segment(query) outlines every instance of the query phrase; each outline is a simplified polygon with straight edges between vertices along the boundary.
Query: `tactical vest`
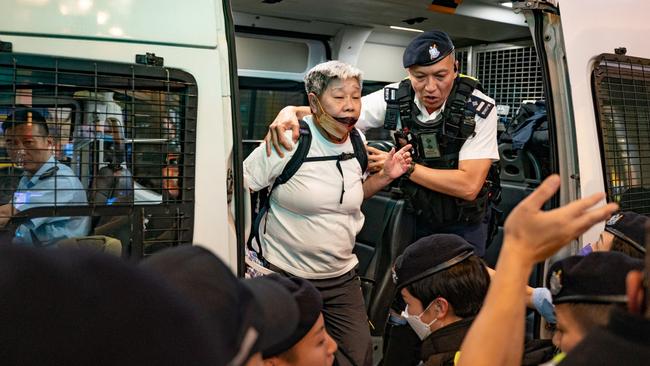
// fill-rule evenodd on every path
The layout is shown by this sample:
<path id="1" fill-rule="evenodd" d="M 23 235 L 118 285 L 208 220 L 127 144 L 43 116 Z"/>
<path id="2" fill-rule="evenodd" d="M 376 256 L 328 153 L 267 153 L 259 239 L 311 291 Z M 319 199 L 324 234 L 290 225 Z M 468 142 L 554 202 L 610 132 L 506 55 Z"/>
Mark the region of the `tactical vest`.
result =
<path id="1" fill-rule="evenodd" d="M 415 93 L 408 79 L 403 80 L 397 88 L 385 88 L 385 99 L 387 103 L 387 110 L 384 123 L 384 129 L 396 130 L 398 117 L 401 123 L 401 129 L 395 132 L 395 142 L 399 147 L 408 143 L 413 146 L 411 153 L 415 162 L 431 168 L 440 169 L 458 169 L 459 152 L 466 140 L 475 134 L 475 115 L 486 118 L 494 107 L 494 104 L 473 95 L 473 91 L 481 88 L 477 80 L 466 76 L 459 76 L 455 81 L 443 111 L 434 121 L 423 123 L 418 120 L 419 109 L 415 103 Z M 468 201 L 424 188 L 406 178 L 400 179 L 399 186 L 414 213 L 430 224 L 433 228 L 456 224 L 476 224 L 484 217 L 489 201 L 498 199 L 499 191 L 498 168 L 494 163 L 488 174 L 488 178 L 474 201 Z"/>

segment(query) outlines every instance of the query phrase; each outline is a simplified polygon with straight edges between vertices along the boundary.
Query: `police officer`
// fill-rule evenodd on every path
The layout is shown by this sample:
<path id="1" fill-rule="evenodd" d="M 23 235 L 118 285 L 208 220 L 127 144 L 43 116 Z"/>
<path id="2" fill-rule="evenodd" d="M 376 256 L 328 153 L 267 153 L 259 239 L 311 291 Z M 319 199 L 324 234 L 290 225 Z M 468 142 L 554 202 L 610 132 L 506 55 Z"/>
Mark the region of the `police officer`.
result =
<path id="1" fill-rule="evenodd" d="M 416 37 L 407 47 L 403 56 L 403 65 L 409 75 L 403 82 L 388 85 L 384 89 L 363 97 L 361 114 L 356 126 L 363 131 L 372 128 L 382 127 L 395 131 L 396 143 L 402 145 L 409 143 L 415 146 L 412 152 L 414 162 L 400 185 L 417 216 L 417 238 L 437 232 L 458 234 L 474 246 L 477 255 L 483 256 L 488 233 L 489 201 L 497 193 L 491 190 L 487 180 L 492 164 L 499 159 L 497 141 L 497 118 L 494 100 L 482 93 L 476 80 L 459 74 L 453 43 L 445 32 L 433 30 Z M 311 113 L 308 107 L 290 107 L 283 108 L 271 127 L 267 140 L 271 140 L 279 152 L 279 143 L 290 149 L 289 143 L 284 140 L 283 131 L 292 128 L 294 140 L 298 138 L 298 118 Z M 375 149 L 369 148 L 370 168 L 380 168 L 386 156 Z M 267 144 L 267 154 L 271 153 L 271 144 Z"/>
<path id="2" fill-rule="evenodd" d="M 642 270 L 644 265 L 642 260 L 633 258 L 618 252 L 598 252 L 585 256 L 571 256 L 554 263 L 549 270 L 547 277 L 547 284 L 552 294 L 557 320 L 557 327 L 553 337 L 554 344 L 563 352 L 569 352 L 590 332 L 599 326 L 607 325 L 611 310 L 627 303 L 625 280 L 628 273 L 633 270 Z"/>

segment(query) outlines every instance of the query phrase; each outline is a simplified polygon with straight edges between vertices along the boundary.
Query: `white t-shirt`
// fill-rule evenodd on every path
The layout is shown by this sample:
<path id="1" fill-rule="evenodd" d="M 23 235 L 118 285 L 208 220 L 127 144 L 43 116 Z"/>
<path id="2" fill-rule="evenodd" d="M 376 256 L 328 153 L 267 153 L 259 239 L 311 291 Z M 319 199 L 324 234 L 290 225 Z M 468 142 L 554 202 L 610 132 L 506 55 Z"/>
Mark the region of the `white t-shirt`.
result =
<path id="1" fill-rule="evenodd" d="M 497 124 L 498 120 L 496 112 L 496 108 L 492 108 L 486 119 L 482 118 L 477 114 L 475 117 L 475 135 L 468 138 L 462 146 L 459 153 L 459 160 L 486 159 L 499 160 L 497 137 Z M 387 104 L 384 99 L 384 92 L 383 89 L 362 97 L 362 105 L 361 114 L 356 126 L 359 129 L 364 132 L 370 128 L 374 128 L 383 127 Z M 416 98 L 415 103 L 420 112 L 417 118 L 423 123 L 434 120 L 444 110 L 445 104 L 440 109 L 429 114 L 425 107 L 421 104 L 420 100 Z M 473 94 L 481 99 L 488 101 L 494 104 L 494 100 L 481 92 L 475 89 Z M 392 88 L 398 88 L 400 83 L 395 83 L 385 86 Z M 398 121 L 398 129 L 400 125 Z"/>
<path id="2" fill-rule="evenodd" d="M 351 270 L 358 264 L 358 258 L 352 253 L 356 236 L 363 226 L 364 216 L 361 211 L 361 205 L 364 197 L 361 167 L 356 158 L 341 161 L 343 178 L 336 167 L 336 161 L 304 162 L 294 176 L 285 183 L 276 187 L 270 199 L 271 208 L 260 226 L 260 236 L 264 258 L 274 265 L 289 273 L 303 278 L 312 279 L 332 278 L 342 275 Z M 271 185 L 280 174 L 296 150 L 295 146 L 281 158 L 274 152 L 271 157 L 266 157 L 265 144 L 261 144 L 244 162 L 244 176 L 250 188 L 255 191 Z M 304 118 L 311 129 L 312 140 L 308 157 L 331 156 L 354 152 L 350 137 L 343 144 L 335 144 L 325 139 L 317 129 L 312 120 L 312 115 Z M 285 132 L 286 139 L 291 142 L 291 130 Z M 345 189 L 342 204 L 340 202 L 343 181 Z"/>

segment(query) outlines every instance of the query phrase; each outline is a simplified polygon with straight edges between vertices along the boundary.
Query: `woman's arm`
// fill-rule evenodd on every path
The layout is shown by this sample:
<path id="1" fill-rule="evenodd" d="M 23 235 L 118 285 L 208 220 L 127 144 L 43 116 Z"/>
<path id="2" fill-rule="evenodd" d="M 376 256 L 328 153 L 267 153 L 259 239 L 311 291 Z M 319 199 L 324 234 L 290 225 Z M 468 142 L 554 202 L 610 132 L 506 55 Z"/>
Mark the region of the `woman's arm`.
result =
<path id="1" fill-rule="evenodd" d="M 394 148 L 389 152 L 384 164 L 383 169 L 378 173 L 367 178 L 363 185 L 364 195 L 364 199 L 371 197 L 373 195 L 391 182 L 405 173 L 409 169 L 412 159 L 409 152 L 411 148 L 411 145 L 406 145 L 396 152 Z"/>

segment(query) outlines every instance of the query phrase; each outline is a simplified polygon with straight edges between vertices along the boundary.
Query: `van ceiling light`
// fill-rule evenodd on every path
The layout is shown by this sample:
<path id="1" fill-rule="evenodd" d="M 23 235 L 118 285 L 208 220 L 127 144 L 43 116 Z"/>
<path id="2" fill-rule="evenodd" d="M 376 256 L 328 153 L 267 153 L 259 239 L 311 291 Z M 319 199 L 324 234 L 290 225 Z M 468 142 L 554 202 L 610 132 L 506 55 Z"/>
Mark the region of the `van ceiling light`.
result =
<path id="1" fill-rule="evenodd" d="M 400 30 L 406 31 L 415 32 L 421 33 L 425 31 L 417 29 L 411 28 L 409 28 L 397 26 L 390 26 L 391 29 Z"/>
<path id="2" fill-rule="evenodd" d="M 511 2 L 501 2 L 500 5 L 506 7 L 511 8 L 513 7 L 513 3 Z"/>
<path id="3" fill-rule="evenodd" d="M 414 17 L 416 18 L 411 18 L 403 20 L 401 21 L 410 25 L 421 23 L 429 18 L 423 17 Z"/>
<path id="4" fill-rule="evenodd" d="M 262 3 L 271 4 L 273 4 L 281 2 L 283 0 L 262 0 Z"/>

